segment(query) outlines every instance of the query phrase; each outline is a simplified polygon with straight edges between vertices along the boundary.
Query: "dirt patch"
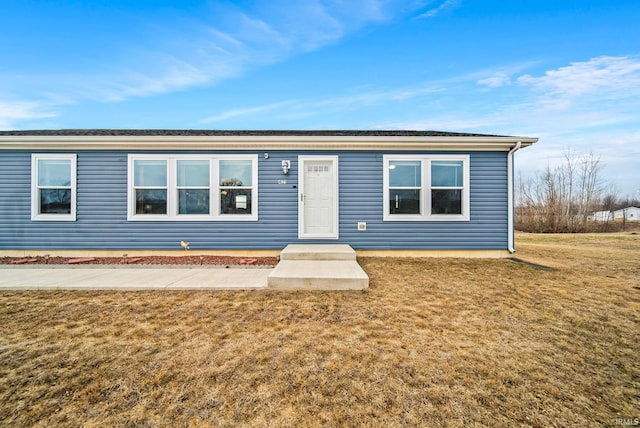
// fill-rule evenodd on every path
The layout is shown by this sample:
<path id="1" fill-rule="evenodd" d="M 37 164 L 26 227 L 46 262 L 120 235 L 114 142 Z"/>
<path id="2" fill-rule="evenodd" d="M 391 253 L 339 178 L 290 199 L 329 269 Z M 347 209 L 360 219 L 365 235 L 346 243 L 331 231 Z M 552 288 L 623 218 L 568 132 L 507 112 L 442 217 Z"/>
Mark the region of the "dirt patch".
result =
<path id="1" fill-rule="evenodd" d="M 229 266 L 233 265 L 262 266 L 275 266 L 278 261 L 278 257 L 249 257 L 198 255 L 193 255 L 189 256 L 154 256 L 132 257 L 97 257 L 79 258 L 57 257 L 43 257 L 45 256 L 23 258 L 15 257 L 0 257 L 0 264 L 23 265 L 40 265 L 47 264 L 54 265 L 77 264 L 104 265 L 122 265 L 126 264 L 145 265 L 210 265 Z"/>

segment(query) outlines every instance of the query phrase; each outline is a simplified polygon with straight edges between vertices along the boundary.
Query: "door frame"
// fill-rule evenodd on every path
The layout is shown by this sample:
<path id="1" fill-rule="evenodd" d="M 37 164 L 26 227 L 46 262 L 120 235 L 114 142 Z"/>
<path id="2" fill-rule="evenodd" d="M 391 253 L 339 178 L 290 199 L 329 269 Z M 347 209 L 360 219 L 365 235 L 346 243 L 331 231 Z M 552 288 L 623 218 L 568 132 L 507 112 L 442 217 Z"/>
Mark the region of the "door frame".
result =
<path id="1" fill-rule="evenodd" d="M 339 239 L 339 179 L 338 156 L 322 155 L 298 155 L 298 162 L 298 239 Z M 304 198 L 305 184 L 306 162 L 312 162 L 314 161 L 328 161 L 332 162 L 333 168 L 333 173 L 334 185 L 333 194 L 334 200 L 332 218 L 334 226 L 334 232 L 329 234 L 310 234 L 304 233 Z"/>

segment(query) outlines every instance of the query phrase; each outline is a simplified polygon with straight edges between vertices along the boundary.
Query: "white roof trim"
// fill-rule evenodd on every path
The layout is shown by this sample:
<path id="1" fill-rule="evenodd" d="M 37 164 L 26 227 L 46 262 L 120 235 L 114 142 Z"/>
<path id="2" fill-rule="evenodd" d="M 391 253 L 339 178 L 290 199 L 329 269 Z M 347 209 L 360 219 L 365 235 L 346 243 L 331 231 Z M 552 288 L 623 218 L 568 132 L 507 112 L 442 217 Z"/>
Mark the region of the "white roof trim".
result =
<path id="1" fill-rule="evenodd" d="M 0 136 L 0 150 L 218 150 L 350 150 L 354 151 L 371 150 L 386 150 L 409 151 L 421 150 L 490 151 L 501 151 L 510 150 L 520 141 L 524 148 L 537 142 L 538 138 L 518 137 L 469 136 L 299 136 L 274 136 Z"/>

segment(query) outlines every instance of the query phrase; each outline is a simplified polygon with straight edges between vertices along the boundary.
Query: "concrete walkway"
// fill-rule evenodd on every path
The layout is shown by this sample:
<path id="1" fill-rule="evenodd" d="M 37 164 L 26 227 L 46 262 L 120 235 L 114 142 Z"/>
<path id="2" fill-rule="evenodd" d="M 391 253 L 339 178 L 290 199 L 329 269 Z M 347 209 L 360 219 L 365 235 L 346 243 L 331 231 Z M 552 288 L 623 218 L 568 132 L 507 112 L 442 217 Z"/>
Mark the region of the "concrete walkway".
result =
<path id="1" fill-rule="evenodd" d="M 0 265 L 0 290 L 50 290 L 63 289 L 86 290 L 166 290 L 209 289 L 258 289 L 267 287 L 267 278 L 273 267 L 205 267 L 197 266 L 189 267 L 145 266 L 139 267 L 115 266 L 21 266 Z"/>

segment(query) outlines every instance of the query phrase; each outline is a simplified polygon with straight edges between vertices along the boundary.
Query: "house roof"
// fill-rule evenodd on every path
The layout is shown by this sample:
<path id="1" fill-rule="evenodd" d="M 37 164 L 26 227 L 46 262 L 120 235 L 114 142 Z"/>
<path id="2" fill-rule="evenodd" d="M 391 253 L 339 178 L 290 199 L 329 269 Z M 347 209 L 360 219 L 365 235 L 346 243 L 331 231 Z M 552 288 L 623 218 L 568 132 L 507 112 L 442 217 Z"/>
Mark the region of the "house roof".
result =
<path id="1" fill-rule="evenodd" d="M 613 212 L 621 212 L 625 210 L 632 209 L 640 209 L 640 206 L 636 205 L 630 205 L 630 206 L 618 209 Z"/>
<path id="2" fill-rule="evenodd" d="M 298 149 L 373 150 L 377 149 L 400 150 L 509 150 L 518 143 L 525 147 L 537 142 L 537 138 L 494 135 L 490 134 L 405 130 L 191 130 L 147 129 L 61 129 L 59 130 L 10 130 L 0 131 L 0 149 L 33 149 L 37 150 L 54 149 L 175 149 L 179 143 L 179 149 L 191 149 L 195 150 L 216 149 L 226 150 L 237 149 L 255 149 L 259 150 Z"/>
<path id="3" fill-rule="evenodd" d="M 0 131 L 0 136 L 416 136 L 443 136 L 490 137 L 505 137 L 500 135 L 435 131 L 397 130 L 221 130 L 173 129 L 61 129 L 59 130 L 14 130 Z"/>

